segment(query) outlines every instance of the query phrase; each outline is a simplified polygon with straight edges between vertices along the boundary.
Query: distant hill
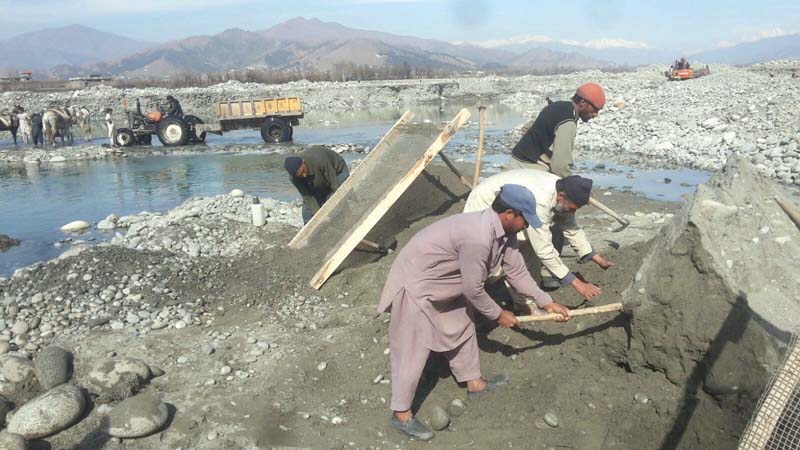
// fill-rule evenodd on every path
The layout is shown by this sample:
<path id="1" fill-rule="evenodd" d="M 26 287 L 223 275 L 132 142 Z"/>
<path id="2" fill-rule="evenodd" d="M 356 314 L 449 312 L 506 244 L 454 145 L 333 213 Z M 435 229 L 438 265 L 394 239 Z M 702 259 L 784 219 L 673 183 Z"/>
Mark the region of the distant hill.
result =
<path id="1" fill-rule="evenodd" d="M 781 59 L 800 59 L 800 33 L 791 35 L 763 39 L 753 42 L 744 43 L 730 47 L 707 51 L 691 55 L 691 60 L 709 64 L 747 65 Z"/>
<path id="2" fill-rule="evenodd" d="M 0 67 L 6 69 L 42 71 L 61 65 L 79 66 L 117 58 L 142 51 L 157 44 L 136 40 L 78 25 L 72 25 L 63 27 L 46 29 L 23 34 L 0 41 Z"/>
<path id="3" fill-rule="evenodd" d="M 297 69 L 313 71 L 326 71 L 345 65 L 379 68 L 403 67 L 458 71 L 494 69 L 536 70 L 551 70 L 555 67 L 584 68 L 603 68 L 611 65 L 603 61 L 552 51 L 539 60 L 534 53 L 520 55 L 500 49 L 489 49 L 471 45 L 457 45 L 446 42 L 345 27 L 339 24 L 312 19 L 295 18 L 265 30 L 255 31 L 231 29 L 215 35 L 197 36 L 165 43 L 127 56 L 81 65 L 63 64 L 53 68 L 52 75 L 56 77 L 66 77 L 88 72 L 135 78 L 159 78 L 191 73 L 208 73 L 251 68 L 262 69 Z"/>

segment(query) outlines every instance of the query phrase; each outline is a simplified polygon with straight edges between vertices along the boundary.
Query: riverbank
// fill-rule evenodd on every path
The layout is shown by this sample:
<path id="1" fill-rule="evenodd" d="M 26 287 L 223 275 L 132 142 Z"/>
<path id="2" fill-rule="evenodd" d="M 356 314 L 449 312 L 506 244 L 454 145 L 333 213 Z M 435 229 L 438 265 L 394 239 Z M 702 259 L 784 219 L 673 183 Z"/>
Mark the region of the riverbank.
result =
<path id="1" fill-rule="evenodd" d="M 546 98 L 568 99 L 579 84 L 589 80 L 598 82 L 605 87 L 608 99 L 606 107 L 596 119 L 580 126 L 576 144 L 582 151 L 580 159 L 605 160 L 642 167 L 686 167 L 714 171 L 733 153 L 743 154 L 764 173 L 786 184 L 800 184 L 800 127 L 787 106 L 798 102 L 798 81 L 789 70 L 778 70 L 788 63 L 744 68 L 711 66 L 711 75 L 683 82 L 670 82 L 665 79 L 662 67 L 652 66 L 629 72 L 612 74 L 593 71 L 554 76 L 490 77 L 426 80 L 355 82 L 296 82 L 279 85 L 230 82 L 206 88 L 188 88 L 171 91 L 155 88 L 123 90 L 101 86 L 71 93 L 40 94 L 27 92 L 13 92 L 0 95 L 0 110 L 19 103 L 32 110 L 69 104 L 84 106 L 95 112 L 112 105 L 119 114 L 121 97 L 142 99 L 144 105 L 153 105 L 170 93 L 182 101 L 184 110 L 212 121 L 214 101 L 258 97 L 301 96 L 307 116 L 321 122 L 338 123 L 340 118 L 354 123 L 375 120 L 374 111 L 380 110 L 389 115 L 381 119 L 389 123 L 406 109 L 414 109 L 415 105 L 484 104 L 491 106 L 501 104 L 518 110 L 523 117 L 533 118 L 546 103 Z M 525 126 L 521 123 L 510 127 L 503 136 L 487 138 L 487 152 L 509 153 Z M 477 138 L 453 147 L 464 153 L 474 153 Z M 477 111 L 473 111 L 473 125 L 477 125 Z M 114 120 L 123 123 L 121 115 Z"/>

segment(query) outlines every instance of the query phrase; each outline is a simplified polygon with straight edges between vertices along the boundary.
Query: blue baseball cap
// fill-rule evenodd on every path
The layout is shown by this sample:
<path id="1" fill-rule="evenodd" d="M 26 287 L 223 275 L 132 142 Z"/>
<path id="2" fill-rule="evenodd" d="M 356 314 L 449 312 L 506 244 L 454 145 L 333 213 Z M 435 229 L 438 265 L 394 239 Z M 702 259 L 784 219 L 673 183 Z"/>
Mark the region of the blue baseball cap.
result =
<path id="1" fill-rule="evenodd" d="M 538 228 L 543 225 L 536 213 L 536 202 L 533 193 L 528 189 L 521 185 L 513 184 L 507 184 L 502 186 L 499 195 L 500 199 L 513 209 L 520 212 L 529 225 L 534 228 Z"/>

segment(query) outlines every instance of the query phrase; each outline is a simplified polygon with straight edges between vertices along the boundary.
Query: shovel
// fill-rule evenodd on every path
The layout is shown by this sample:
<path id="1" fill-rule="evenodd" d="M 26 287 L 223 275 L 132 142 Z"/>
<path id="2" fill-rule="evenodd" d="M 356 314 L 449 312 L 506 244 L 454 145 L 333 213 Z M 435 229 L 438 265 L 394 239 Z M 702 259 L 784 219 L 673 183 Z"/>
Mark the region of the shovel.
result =
<path id="1" fill-rule="evenodd" d="M 614 211 L 593 197 L 589 197 L 589 204 L 599 209 L 614 219 L 622 225 L 618 228 L 611 231 L 615 233 L 620 232 L 625 229 L 630 225 L 630 222 L 626 219 L 622 217 Z"/>

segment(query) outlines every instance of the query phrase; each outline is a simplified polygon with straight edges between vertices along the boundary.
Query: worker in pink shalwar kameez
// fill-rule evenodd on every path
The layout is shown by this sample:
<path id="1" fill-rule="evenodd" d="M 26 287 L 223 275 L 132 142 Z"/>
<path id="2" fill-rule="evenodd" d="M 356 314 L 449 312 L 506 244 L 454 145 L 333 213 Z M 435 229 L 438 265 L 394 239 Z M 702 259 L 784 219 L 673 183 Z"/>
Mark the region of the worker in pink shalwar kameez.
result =
<path id="1" fill-rule="evenodd" d="M 485 292 L 484 285 L 488 277 L 502 269 L 507 280 L 520 293 L 535 300 L 537 305 L 549 312 L 561 314 L 563 320 L 569 320 L 568 310 L 539 288 L 527 270 L 516 243 L 516 234 L 528 226 L 542 226 L 535 212 L 536 202 L 532 193 L 521 185 L 506 184 L 502 187 L 491 209 L 448 217 L 425 228 L 415 235 L 399 253 L 391 268 L 378 308 L 379 312 L 392 311 L 389 332 L 392 394 L 391 407 L 394 412 L 390 421 L 391 426 L 417 439 L 430 440 L 434 434 L 411 413 L 412 400 L 430 352 L 440 352 L 445 356 L 457 381 L 466 384 L 469 398 L 479 397 L 508 382 L 508 377 L 503 374 L 487 381 L 482 378 L 474 320 L 476 311 L 506 328 L 517 325 L 518 321 L 512 312 L 504 310 Z"/>

